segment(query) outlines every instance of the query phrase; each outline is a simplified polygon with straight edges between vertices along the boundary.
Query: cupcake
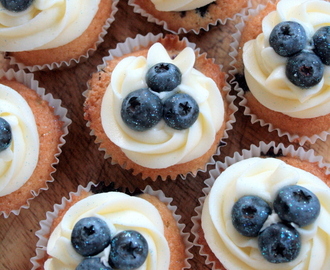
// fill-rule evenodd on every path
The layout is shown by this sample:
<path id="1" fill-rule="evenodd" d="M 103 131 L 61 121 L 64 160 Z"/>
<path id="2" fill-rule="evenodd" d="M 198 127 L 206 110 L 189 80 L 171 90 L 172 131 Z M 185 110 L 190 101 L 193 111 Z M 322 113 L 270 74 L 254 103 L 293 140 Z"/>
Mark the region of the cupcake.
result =
<path id="1" fill-rule="evenodd" d="M 39 194 L 40 190 L 47 190 L 47 182 L 54 181 L 51 175 L 55 170 L 54 165 L 58 163 L 58 156 L 61 152 L 60 148 L 65 142 L 63 138 L 68 132 L 67 127 L 71 121 L 66 116 L 66 110 L 60 106 L 60 101 L 55 99 L 49 94 L 45 95 L 45 89 L 38 87 L 38 82 L 33 79 L 33 74 L 26 74 L 22 71 L 16 72 L 11 69 L 6 72 L 0 70 L 0 100 L 1 104 L 0 117 L 0 132 L 1 136 L 0 145 L 0 156 L 2 161 L 0 193 L 0 213 L 7 217 L 12 213 L 18 215 L 22 208 L 29 208 L 29 201 Z"/>
<path id="2" fill-rule="evenodd" d="M 28 1 L 1 1 L 0 6 L 0 15 L 2 19 L 0 33 L 0 51 L 5 51 L 12 59 L 10 64 L 18 64 L 21 69 L 27 68 L 31 71 L 48 68 L 51 69 L 58 67 L 70 66 L 89 56 L 91 52 L 96 50 L 97 45 L 101 43 L 108 27 L 114 19 L 114 15 L 117 10 L 116 5 L 119 0 L 102 0 L 50 1 L 30 0 Z"/>
<path id="3" fill-rule="evenodd" d="M 228 0 L 192 0 L 188 1 L 166 0 L 129 0 L 128 4 L 134 6 L 134 12 L 139 13 L 150 21 L 160 25 L 163 25 L 164 29 L 176 34 L 179 33 L 185 33 L 192 31 L 197 34 L 203 29 L 207 31 L 211 25 L 216 25 L 219 21 L 222 25 L 226 23 L 227 19 L 232 19 L 237 14 L 244 13 L 244 9 L 250 6 L 249 1 L 245 0 L 232 1 Z"/>
<path id="4" fill-rule="evenodd" d="M 172 199 L 168 198 L 160 191 L 154 191 L 148 186 L 144 191 L 128 192 L 123 192 L 113 189 L 114 185 L 106 186 L 102 182 L 96 186 L 91 183 L 85 188 L 79 186 L 78 191 L 70 194 L 70 199 L 62 198 L 62 203 L 54 206 L 54 212 L 47 212 L 47 219 L 40 223 L 41 228 L 36 234 L 39 238 L 37 245 L 37 255 L 31 259 L 34 269 L 92 269 L 92 267 L 103 269 L 182 269 L 189 266 L 187 260 L 192 257 L 188 250 L 192 246 L 188 242 L 188 234 L 182 232 L 184 225 L 178 223 L 180 216 L 175 214 L 176 207 L 170 205 Z M 85 235 L 86 231 L 93 232 Z"/>
<path id="5" fill-rule="evenodd" d="M 85 117 L 92 132 L 96 137 L 96 143 L 100 143 L 100 149 L 106 152 L 105 158 L 111 157 L 113 164 L 118 164 L 128 170 L 132 170 L 135 175 L 141 174 L 144 179 L 148 177 L 154 180 L 159 176 L 163 179 L 169 177 L 173 179 L 180 175 L 185 176 L 189 173 L 195 174 L 199 170 L 206 168 L 206 164 L 214 162 L 212 156 L 218 152 L 218 146 L 223 138 L 227 137 L 226 130 L 231 129 L 231 123 L 235 121 L 233 114 L 235 108 L 232 102 L 233 97 L 228 95 L 228 87 L 225 80 L 225 75 L 213 61 L 193 50 L 185 39 L 180 41 L 177 36 L 171 35 L 163 37 L 150 35 L 144 36 L 139 35 L 134 39 L 128 39 L 124 44 L 119 44 L 115 50 L 110 50 L 110 56 L 104 59 L 104 64 L 98 67 L 98 72 L 94 73 L 88 84 L 89 88 L 84 94 L 86 98 L 84 106 Z"/>
<path id="6" fill-rule="evenodd" d="M 240 85 L 236 88 L 243 99 L 241 103 L 245 108 L 245 114 L 251 116 L 252 122 L 259 122 L 263 126 L 268 126 L 269 131 L 277 130 L 279 136 L 287 135 L 290 141 L 298 142 L 302 145 L 307 141 L 313 143 L 318 139 L 325 140 L 330 128 L 330 112 L 328 104 L 330 100 L 329 96 L 330 90 L 329 71 L 329 54 L 330 2 L 321 0 L 282 0 L 275 3 L 269 2 L 266 7 L 253 12 L 245 21 L 237 26 L 240 31 L 237 35 L 238 39 L 232 46 L 239 46 L 233 54 L 236 58 L 234 62 L 236 81 Z"/>
<path id="7" fill-rule="evenodd" d="M 281 144 L 277 146 L 272 142 L 266 145 L 262 143 L 258 146 L 252 146 L 250 150 L 244 150 L 242 154 L 235 153 L 233 158 L 226 158 L 225 162 L 217 164 L 216 169 L 210 172 L 210 178 L 206 180 L 205 197 L 200 199 L 201 205 L 195 209 L 198 215 L 193 218 L 194 226 L 192 230 L 196 237 L 194 243 L 200 247 L 200 254 L 207 257 L 206 264 L 212 264 L 212 269 L 263 269 L 329 269 L 330 264 L 329 249 L 330 233 L 328 223 L 330 208 L 330 179 L 329 174 L 330 164 L 324 164 L 321 157 L 316 157 L 311 149 L 308 153 L 301 147 L 295 150 L 293 146 L 285 147 Z"/>

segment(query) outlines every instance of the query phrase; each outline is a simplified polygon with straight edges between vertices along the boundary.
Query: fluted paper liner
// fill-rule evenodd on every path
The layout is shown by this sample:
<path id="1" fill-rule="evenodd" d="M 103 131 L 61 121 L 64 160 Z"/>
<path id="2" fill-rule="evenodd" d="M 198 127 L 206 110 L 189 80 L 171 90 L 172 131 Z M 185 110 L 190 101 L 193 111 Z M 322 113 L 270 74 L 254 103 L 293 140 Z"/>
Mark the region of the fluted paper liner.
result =
<path id="1" fill-rule="evenodd" d="M 239 85 L 235 78 L 235 75 L 243 71 L 238 69 L 237 64 L 238 63 L 237 59 L 239 46 L 242 31 L 245 26 L 245 22 L 247 21 L 250 16 L 254 16 L 260 13 L 266 6 L 261 4 L 254 8 L 248 10 L 248 15 L 241 16 L 241 20 L 235 25 L 237 32 L 232 35 L 234 40 L 230 46 L 231 50 L 229 54 L 232 59 L 230 66 L 232 67 L 229 73 L 231 76 L 230 82 L 233 86 L 235 91 L 237 92 L 237 96 L 242 99 L 239 103 L 240 106 L 244 107 L 244 115 L 249 116 L 252 124 L 256 123 L 263 127 L 266 126 L 269 132 L 276 131 L 279 137 L 286 136 L 290 142 L 297 142 L 301 145 L 303 145 L 307 142 L 313 144 L 319 139 L 325 141 L 329 134 L 330 130 L 326 130 L 312 136 L 300 136 L 296 134 L 291 133 L 287 131 L 284 131 L 279 128 L 274 127 L 272 123 L 267 122 L 264 120 L 259 118 L 254 114 L 251 111 L 247 104 L 247 101 L 244 95 L 244 91 Z M 243 67 L 239 67 L 240 69 Z"/>
<path id="2" fill-rule="evenodd" d="M 47 252 L 46 252 L 48 240 L 50 233 L 50 229 L 52 225 L 53 220 L 58 216 L 59 211 L 63 210 L 69 202 L 70 203 L 75 197 L 79 197 L 82 192 L 89 192 L 92 186 L 96 186 L 97 185 L 91 182 L 85 187 L 79 185 L 76 192 L 69 192 L 69 198 L 63 197 L 60 204 L 55 204 L 52 211 L 48 211 L 46 214 L 46 219 L 40 222 L 40 229 L 35 233 L 38 238 L 38 241 L 36 245 L 36 255 L 30 260 L 33 265 L 32 270 L 38 269 L 41 265 L 40 266 L 40 261 L 47 256 Z M 170 203 L 174 200 L 170 197 L 166 197 L 164 193 L 160 190 L 153 190 L 150 186 L 146 186 L 142 192 L 156 197 L 161 201 L 166 204 L 168 208 L 172 213 L 180 232 L 185 245 L 185 252 L 186 256 L 184 269 L 189 269 L 190 267 L 188 260 L 192 258 L 192 253 L 188 250 L 192 247 L 192 243 L 188 239 L 190 234 L 183 232 L 185 225 L 179 222 L 182 217 L 176 213 L 177 207 Z"/>
<path id="3" fill-rule="evenodd" d="M 315 155 L 315 151 L 311 149 L 307 151 L 301 147 L 296 148 L 292 145 L 286 146 L 282 143 L 278 144 L 273 141 L 269 143 L 261 142 L 257 145 L 251 145 L 249 149 L 244 149 L 240 152 L 235 152 L 232 157 L 227 156 L 223 162 L 217 162 L 214 170 L 210 170 L 208 179 L 204 182 L 206 186 L 203 190 L 204 195 L 198 199 L 199 205 L 195 209 L 196 215 L 192 217 L 193 226 L 191 232 L 194 236 L 193 244 L 199 248 L 199 254 L 205 258 L 207 264 L 212 266 L 212 270 L 219 269 L 215 266 L 219 262 L 213 260 L 215 257 L 211 252 L 208 246 L 206 247 L 198 241 L 202 232 L 201 223 L 201 215 L 204 202 L 218 176 L 227 168 L 233 164 L 246 159 L 254 157 L 259 157 L 266 154 L 271 148 L 275 155 L 282 151 L 283 156 L 289 156 L 298 158 L 301 160 L 308 161 L 312 163 L 317 163 L 320 168 L 326 168 L 326 174 L 330 174 L 330 164 L 324 162 L 323 157 Z"/>
<path id="4" fill-rule="evenodd" d="M 107 65 L 106 62 L 111 60 L 117 57 L 120 57 L 133 51 L 135 51 L 142 47 L 146 47 L 151 44 L 156 42 L 164 36 L 161 34 L 155 35 L 150 33 L 145 36 L 138 35 L 134 38 L 127 38 L 125 42 L 117 44 L 117 48 L 109 50 L 109 56 L 103 58 L 103 64 L 98 66 L 98 71 L 100 71 Z M 195 172 L 201 171 L 205 172 L 207 170 L 207 166 L 215 163 L 214 156 L 220 155 L 220 149 L 223 145 L 228 137 L 228 131 L 232 129 L 233 125 L 236 120 L 235 115 L 234 115 L 237 110 L 237 106 L 233 104 L 236 97 L 229 94 L 230 88 L 229 84 L 226 81 L 226 86 L 222 89 L 227 93 L 226 98 L 227 99 L 223 101 L 228 103 L 228 108 L 231 112 L 226 123 L 226 125 L 223 136 L 221 139 L 222 144 L 217 148 L 216 153 L 213 154 L 203 168 L 201 168 Z M 187 38 L 182 38 L 189 48 L 190 47 L 196 51 L 200 55 L 204 55 L 206 58 L 206 54 L 200 54 L 200 50 L 196 46 L 194 43 L 190 43 Z M 106 149 L 100 147 L 99 150 L 105 152 L 104 158 L 106 159 L 111 157 L 111 153 L 109 154 L 106 153 Z M 184 175 L 180 174 L 181 178 L 185 179 L 188 174 L 195 176 L 195 173 L 189 172 Z M 87 97 L 90 90 L 91 89 L 87 89 L 83 94 L 84 97 Z M 151 176 L 147 175 L 148 174 L 142 176 L 143 180 Z M 94 130 L 91 130 L 90 135 L 95 136 Z M 101 142 L 97 137 L 95 143 L 99 144 Z M 119 165 L 125 169 L 125 164 L 119 164 Z M 161 176 L 162 180 L 166 180 L 166 176 Z M 86 126 L 90 127 L 90 122 L 87 122 Z M 111 160 L 112 164 L 118 164 L 112 160 Z M 140 172 L 135 173 L 133 170 L 133 174 L 136 174 Z M 152 176 L 151 178 L 155 180 Z"/>
<path id="5" fill-rule="evenodd" d="M 17 215 L 20 213 L 21 209 L 28 209 L 30 205 L 30 200 L 38 196 L 41 191 L 48 189 L 47 182 L 53 182 L 54 180 L 52 174 L 56 171 L 54 166 L 59 162 L 58 156 L 60 155 L 62 151 L 61 148 L 66 142 L 64 138 L 68 133 L 68 127 L 71 123 L 71 121 L 66 115 L 68 110 L 61 106 L 61 100 L 53 98 L 51 93 L 46 94 L 44 88 L 39 87 L 39 82 L 34 79 L 34 75 L 31 73 L 26 73 L 22 70 L 16 72 L 12 69 L 7 70 L 9 71 L 0 70 L 0 78 L 5 78 L 9 80 L 13 79 L 36 91 L 39 96 L 44 100 L 48 102 L 49 106 L 54 108 L 54 114 L 58 116 L 60 121 L 62 121 L 62 130 L 63 134 L 60 138 L 60 142 L 57 148 L 56 158 L 56 162 L 48 165 L 53 167 L 53 171 L 49 177 L 46 181 L 46 187 L 36 190 L 31 190 L 32 197 L 23 205 L 18 209 L 14 209 L 9 213 L 3 212 L 5 211 L 0 211 L 0 215 L 2 214 L 6 219 L 10 213 Z"/>
<path id="6" fill-rule="evenodd" d="M 141 16 L 146 17 L 148 22 L 154 23 L 161 26 L 167 31 L 174 34 L 185 34 L 191 32 L 192 32 L 197 35 L 199 34 L 201 30 L 208 31 L 209 31 L 211 27 L 219 24 L 222 25 L 226 24 L 229 21 L 233 21 L 235 20 L 237 16 L 241 16 L 242 14 L 246 14 L 247 10 L 252 7 L 251 0 L 248 3 L 246 7 L 242 9 L 240 13 L 234 15 L 234 17 L 221 19 L 214 16 L 214 20 L 205 26 L 195 26 L 197 27 L 191 29 L 187 29 L 183 27 L 178 28 L 177 30 L 171 29 L 168 25 L 168 23 L 164 20 L 157 18 L 142 8 L 137 4 L 136 4 L 134 0 L 128 0 L 128 4 L 133 7 L 133 11 L 136 13 L 140 14 Z M 144 0 L 147 1 L 151 1 L 149 0 Z"/>
<path id="7" fill-rule="evenodd" d="M 75 66 L 75 65 L 84 61 L 96 51 L 98 46 L 104 41 L 104 37 L 107 33 L 107 31 L 110 26 L 115 19 L 115 15 L 118 10 L 117 5 L 119 1 L 120 0 L 112 0 L 112 10 L 110 16 L 106 21 L 102 28 L 101 34 L 100 32 L 97 42 L 94 45 L 94 46 L 89 49 L 82 55 L 78 58 L 77 59 L 73 58 L 68 61 L 55 62 L 43 65 L 26 66 L 24 63 L 20 63 L 15 60 L 15 57 L 11 56 L 10 55 L 10 60 L 9 64 L 12 65 L 16 65 L 20 69 L 27 70 L 31 72 L 33 72 L 41 70 L 50 70 L 66 68 Z"/>

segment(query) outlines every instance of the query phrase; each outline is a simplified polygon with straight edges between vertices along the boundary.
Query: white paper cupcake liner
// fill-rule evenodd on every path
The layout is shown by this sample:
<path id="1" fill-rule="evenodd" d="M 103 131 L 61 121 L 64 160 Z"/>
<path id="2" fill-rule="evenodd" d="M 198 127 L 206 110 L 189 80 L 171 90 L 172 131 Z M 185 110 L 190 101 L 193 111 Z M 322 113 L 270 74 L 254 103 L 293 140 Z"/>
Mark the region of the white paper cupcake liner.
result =
<path id="1" fill-rule="evenodd" d="M 10 60 L 6 55 L 6 53 L 1 51 L 0 54 L 0 69 L 6 71 L 10 68 Z"/>
<path id="2" fill-rule="evenodd" d="M 216 167 L 209 172 L 209 178 L 204 181 L 206 186 L 203 190 L 204 196 L 199 198 L 199 205 L 195 209 L 196 215 L 192 217 L 193 226 L 191 232 L 194 236 L 193 244 L 199 248 L 199 254 L 205 258 L 207 264 L 212 266 L 211 270 L 216 270 L 216 262 L 212 260 L 210 254 L 203 245 L 199 243 L 200 236 L 201 230 L 201 216 L 204 202 L 218 176 L 227 168 L 237 162 L 250 158 L 255 157 L 259 157 L 267 153 L 271 148 L 274 155 L 281 153 L 285 156 L 297 157 L 301 160 L 310 162 L 311 163 L 315 163 L 321 168 L 325 168 L 325 173 L 330 175 L 330 164 L 325 162 L 322 156 L 315 155 L 315 151 L 311 149 L 307 151 L 301 147 L 296 148 L 292 145 L 286 146 L 281 143 L 277 144 L 277 143 L 273 141 L 268 143 L 260 142 L 259 145 L 251 145 L 249 149 L 243 149 L 242 152 L 235 152 L 232 157 L 226 156 L 224 162 L 217 162 Z"/>
<path id="3" fill-rule="evenodd" d="M 60 204 L 55 204 L 52 211 L 48 211 L 46 214 L 46 219 L 40 222 L 40 229 L 34 234 L 38 237 L 38 241 L 36 245 L 36 255 L 30 259 L 30 260 L 33 265 L 32 270 L 40 269 L 38 268 L 42 266 L 40 262 L 47 254 L 47 248 L 48 238 L 50 234 L 50 229 L 52 225 L 53 221 L 58 215 L 59 211 L 64 209 L 68 203 L 72 202 L 73 198 L 80 196 L 81 192 L 89 192 L 92 186 L 98 185 L 91 182 L 85 187 L 79 185 L 77 191 L 69 193 L 69 198 L 63 197 Z M 171 204 L 173 199 L 169 197 L 166 197 L 164 193 L 160 190 L 153 190 L 150 186 L 146 186 L 142 193 L 151 195 L 157 197 L 161 201 L 166 204 L 169 210 L 171 211 L 179 229 L 186 248 L 185 251 L 186 256 L 184 269 L 189 269 L 190 267 L 189 261 L 193 256 L 190 251 L 192 244 L 188 239 L 191 234 L 184 232 L 185 225 L 179 222 L 182 217 L 176 213 L 177 207 Z"/>
<path id="4" fill-rule="evenodd" d="M 322 132 L 318 134 L 314 134 L 313 136 L 300 136 L 296 134 L 292 133 L 288 131 L 284 131 L 279 128 L 274 127 L 272 123 L 267 122 L 262 119 L 258 118 L 258 116 L 252 113 L 250 109 L 247 104 L 247 100 L 244 95 L 244 91 L 236 80 L 235 75 L 242 72 L 242 70 L 238 70 L 236 65 L 237 63 L 236 56 L 237 58 L 238 52 L 239 46 L 242 31 L 245 27 L 245 23 L 250 16 L 254 16 L 260 13 L 266 6 L 261 4 L 256 6 L 256 8 L 248 10 L 248 15 L 242 16 L 240 21 L 235 25 L 237 32 L 232 35 L 234 41 L 230 45 L 231 50 L 229 54 L 232 59 L 230 63 L 231 69 L 229 73 L 231 76 L 230 82 L 233 86 L 235 91 L 237 92 L 237 96 L 242 99 L 238 104 L 244 108 L 244 115 L 249 116 L 252 124 L 256 123 L 263 127 L 267 127 L 268 131 L 271 132 L 276 131 L 279 137 L 286 136 L 290 142 L 294 142 L 303 145 L 307 142 L 313 144 L 319 139 L 325 142 L 330 132 L 330 129 Z"/>
<path id="5" fill-rule="evenodd" d="M 232 18 L 221 19 L 219 18 L 214 20 L 214 22 L 210 23 L 206 26 L 201 26 L 200 28 L 196 29 L 186 29 L 183 27 L 181 27 L 177 30 L 170 29 L 167 22 L 163 20 L 157 18 L 143 9 L 138 5 L 136 4 L 134 0 L 128 0 L 128 5 L 132 6 L 134 12 L 139 14 L 144 17 L 146 17 L 148 22 L 154 23 L 161 26 L 167 31 L 174 34 L 185 34 L 191 32 L 192 32 L 197 35 L 199 34 L 201 30 L 208 31 L 209 31 L 210 27 L 220 24 L 223 25 L 227 23 L 229 21 L 233 21 L 235 20 L 237 16 L 241 16 L 241 14 L 246 14 L 247 10 L 251 8 L 252 6 L 252 2 L 254 1 L 248 1 L 248 3 L 247 7 L 243 8 L 241 12 L 239 14 L 235 14 Z"/>
<path id="6" fill-rule="evenodd" d="M 55 166 L 59 161 L 58 157 L 62 152 L 61 148 L 66 142 L 64 138 L 68 133 L 68 127 L 71 123 L 71 120 L 67 116 L 67 110 L 61 106 L 62 101 L 53 97 L 50 93 L 46 94 L 44 88 L 39 87 L 39 82 L 34 79 L 34 75 L 31 73 L 26 73 L 22 70 L 17 71 L 17 72 L 12 69 L 7 70 L 9 71 L 0 70 L 0 78 L 5 78 L 9 80 L 13 79 L 36 91 L 39 96 L 44 100 L 48 102 L 49 106 L 54 107 L 54 114 L 59 117 L 59 121 L 63 121 L 62 130 L 63 134 L 60 138 L 60 142 L 57 148 L 57 152 L 55 156 L 56 162 L 51 165 L 54 170 L 49 177 L 46 182 L 46 187 L 36 190 L 31 190 L 32 198 L 28 199 L 25 205 L 23 205 L 18 209 L 14 209 L 8 214 L 0 210 L 0 215 L 2 215 L 6 218 L 8 218 L 9 214 L 19 215 L 21 209 L 28 209 L 30 206 L 30 200 L 38 196 L 41 191 L 48 189 L 47 183 L 55 181 L 52 175 L 55 171 Z"/>
<path id="7" fill-rule="evenodd" d="M 256 8 L 251 8 L 247 10 L 247 14 L 242 14 L 242 15 L 236 25 L 235 24 L 236 32 L 232 34 L 233 41 L 230 44 L 230 50 L 229 55 L 232 59 L 231 63 L 230 61 L 230 66 L 233 67 L 233 70 L 230 70 L 229 73 L 234 76 L 236 73 L 237 75 L 237 69 L 235 68 L 236 60 L 238 53 L 239 46 L 242 30 L 244 29 L 246 22 L 250 16 L 251 17 L 255 16 L 259 13 L 267 6 L 260 4 L 255 7 Z"/>
<path id="8" fill-rule="evenodd" d="M 156 42 L 163 37 L 163 34 L 155 35 L 151 33 L 146 34 L 148 35 L 143 36 L 139 34 L 134 38 L 127 38 L 125 42 L 117 44 L 116 49 L 109 49 L 109 55 L 103 58 L 103 63 L 97 67 L 97 70 L 100 71 L 106 67 L 106 62 L 112 60 L 117 57 L 120 57 L 124 55 L 132 52 Z M 223 136 L 219 142 L 219 146 L 214 154 L 210 157 L 209 161 L 205 164 L 204 168 L 200 168 L 196 173 L 189 172 L 184 175 L 180 175 L 183 180 L 189 175 L 195 176 L 198 171 L 206 172 L 208 166 L 215 163 L 214 157 L 220 155 L 220 151 L 223 146 L 226 145 L 226 139 L 228 139 L 228 131 L 232 129 L 233 125 L 236 121 L 235 113 L 238 109 L 234 103 L 236 96 L 232 95 L 229 93 L 231 89 L 229 84 L 227 82 L 228 75 L 226 74 L 225 78 L 226 82 L 225 88 L 221 89 L 227 93 L 226 98 L 224 101 L 228 103 L 228 108 L 231 112 L 227 121 Z M 200 49 L 196 48 L 196 44 L 189 42 L 187 38 L 182 39 L 187 45 L 187 46 L 195 50 L 198 55 L 204 55 L 206 58 L 206 53 L 202 54 L 200 53 Z M 110 158 L 112 154 L 107 154 L 106 148 L 99 147 L 99 151 L 105 151 L 104 159 Z M 89 88 L 83 92 L 83 96 L 86 98 L 90 90 Z M 91 129 L 90 136 L 96 136 L 94 130 Z M 99 144 L 100 140 L 99 141 L 97 137 L 94 143 Z M 111 160 L 112 165 L 117 164 L 115 161 Z M 90 122 L 86 122 L 87 127 L 90 127 Z M 124 168 L 125 168 L 125 165 L 119 164 Z M 148 174 L 144 178 L 148 178 Z M 162 180 L 166 180 L 166 178 L 162 178 Z M 222 66 L 220 66 L 220 67 L 222 71 Z M 214 59 L 211 60 L 214 62 Z"/>
<path id="9" fill-rule="evenodd" d="M 98 46 L 104 41 L 104 37 L 107 33 L 107 31 L 111 24 L 115 19 L 115 15 L 118 10 L 117 5 L 119 1 L 120 0 L 112 0 L 112 10 L 110 16 L 106 21 L 98 38 L 98 40 L 94 45 L 94 46 L 87 51 L 77 59 L 70 59 L 69 61 L 55 62 L 43 65 L 38 65 L 28 66 L 23 63 L 20 63 L 15 60 L 15 57 L 11 56 L 10 55 L 10 60 L 9 64 L 12 65 L 16 65 L 19 69 L 23 70 L 27 70 L 31 72 L 33 72 L 41 70 L 49 70 L 67 68 L 72 67 L 79 63 L 84 61 L 90 57 L 97 49 Z"/>

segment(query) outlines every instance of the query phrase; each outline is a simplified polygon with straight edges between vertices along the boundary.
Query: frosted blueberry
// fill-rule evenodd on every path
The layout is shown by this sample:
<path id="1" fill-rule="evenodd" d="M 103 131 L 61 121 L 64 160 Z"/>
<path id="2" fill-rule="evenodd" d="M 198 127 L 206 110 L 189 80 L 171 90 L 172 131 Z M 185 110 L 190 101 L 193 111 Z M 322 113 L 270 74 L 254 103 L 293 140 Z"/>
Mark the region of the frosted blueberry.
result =
<path id="1" fill-rule="evenodd" d="M 243 196 L 233 206 L 231 214 L 232 220 L 233 225 L 238 232 L 243 235 L 249 237 L 257 237 L 264 223 L 272 211 L 268 203 L 259 197 L 255 196 Z"/>
<path id="2" fill-rule="evenodd" d="M 99 218 L 95 217 L 87 217 L 81 219 L 75 224 L 71 234 L 71 241 L 72 245 L 76 252 L 83 256 L 93 256 L 99 253 L 105 249 L 110 243 L 110 230 L 106 222 Z"/>

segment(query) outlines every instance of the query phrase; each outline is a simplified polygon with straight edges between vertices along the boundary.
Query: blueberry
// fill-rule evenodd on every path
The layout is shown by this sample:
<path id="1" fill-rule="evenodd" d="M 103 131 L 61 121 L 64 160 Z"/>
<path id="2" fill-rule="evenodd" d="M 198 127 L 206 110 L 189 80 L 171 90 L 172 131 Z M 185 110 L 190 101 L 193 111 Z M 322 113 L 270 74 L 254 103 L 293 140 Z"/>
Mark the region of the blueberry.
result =
<path id="1" fill-rule="evenodd" d="M 272 263 L 284 263 L 289 262 L 295 259 L 298 255 L 300 251 L 301 245 L 301 241 L 299 232 L 291 226 L 283 223 L 276 223 L 269 226 L 263 230 L 260 234 L 258 238 L 258 245 L 262 255 L 266 260 Z"/>
<path id="2" fill-rule="evenodd" d="M 8 148 L 12 140 L 12 133 L 11 128 L 9 124 L 5 119 L 0 117 L 0 152 Z"/>
<path id="3" fill-rule="evenodd" d="M 197 120 L 199 112 L 199 107 L 196 101 L 190 95 L 182 93 L 178 93 L 171 96 L 164 101 L 163 110 L 163 116 L 165 121 L 167 125 L 175 129 L 179 130 L 186 129 L 193 125 L 193 123 Z"/>
<path id="4" fill-rule="evenodd" d="M 324 70 L 324 66 L 321 61 L 319 57 L 313 53 L 309 51 L 301 51 L 293 56 L 289 57 L 286 65 L 286 75 L 289 80 L 295 85 L 301 88 L 308 88 L 317 85 L 322 79 Z"/>
<path id="5" fill-rule="evenodd" d="M 132 92 L 126 96 L 122 103 L 121 112 L 121 116 L 124 122 L 132 129 L 138 131 L 144 131 L 151 128 L 157 124 L 161 120 L 162 116 L 162 103 L 160 98 L 156 95 L 146 88 L 144 88 Z"/>
<path id="6" fill-rule="evenodd" d="M 99 218 L 95 217 L 86 217 L 88 218 L 83 218 L 78 221 L 75 225 L 72 231 L 71 240 L 72 245 L 76 252 L 83 256 L 93 256 L 99 253 L 105 249 L 109 245 L 111 240 L 110 234 L 110 230 L 106 222 Z"/>
<path id="7" fill-rule="evenodd" d="M 301 227 L 308 225 L 315 221 L 318 216 L 320 212 L 320 203 L 317 197 L 314 193 L 307 189 L 301 186 L 297 185 L 290 185 L 280 189 L 273 203 L 274 210 L 282 220 L 288 222 L 292 222 L 296 224 Z"/>
<path id="8" fill-rule="evenodd" d="M 276 25 L 273 29 L 270 35 L 269 40 L 270 45 L 275 51 L 278 55 L 285 57 L 290 56 L 304 49 L 307 43 L 307 36 L 305 31 L 301 24 L 293 21 L 285 21 Z"/>
<path id="9" fill-rule="evenodd" d="M 109 256 L 109 263 L 112 267 L 116 269 L 127 270 L 138 268 L 144 263 L 147 257 L 148 253 L 148 245 L 146 240 L 139 232 L 132 230 L 127 230 L 121 232 L 114 236 L 111 242 L 111 248 Z"/>
<path id="10" fill-rule="evenodd" d="M 318 55 L 318 56 L 325 65 L 330 65 L 330 26 L 324 26 L 316 31 L 316 32 L 313 36 L 314 49 L 313 49 L 315 54 Z"/>
<path id="11" fill-rule="evenodd" d="M 4 8 L 10 11 L 16 12 L 20 12 L 25 10 L 33 4 L 31 3 L 35 0 L 0 0 L 1 3 Z"/>
<path id="12" fill-rule="evenodd" d="M 163 63 L 163 62 L 155 65 L 150 68 L 147 72 L 146 77 L 146 81 L 149 88 L 156 92 L 158 92 L 171 91 L 177 87 L 181 82 L 182 75 L 178 67 L 170 63 Z"/>
<path id="13" fill-rule="evenodd" d="M 110 267 L 105 266 L 101 261 L 102 260 L 98 257 L 90 257 L 86 258 L 77 266 L 75 270 L 91 270 L 95 269 L 100 270 L 112 270 L 112 268 Z"/>
<path id="14" fill-rule="evenodd" d="M 231 215 L 232 217 L 232 221 L 233 225 L 239 233 L 245 236 L 250 237 L 257 237 L 264 223 L 272 211 L 268 203 L 259 197 L 255 196 L 243 196 L 233 206 Z"/>
<path id="15" fill-rule="evenodd" d="M 215 2 L 211 2 L 211 3 L 201 7 L 195 9 L 195 12 L 201 16 L 201 17 L 205 17 L 209 11 L 209 8 L 211 4 L 215 4 Z"/>

